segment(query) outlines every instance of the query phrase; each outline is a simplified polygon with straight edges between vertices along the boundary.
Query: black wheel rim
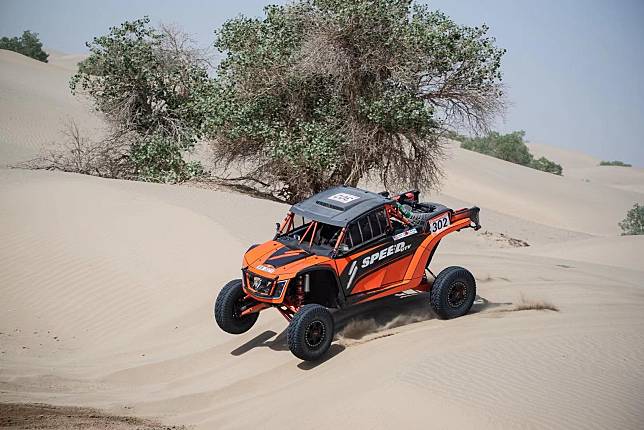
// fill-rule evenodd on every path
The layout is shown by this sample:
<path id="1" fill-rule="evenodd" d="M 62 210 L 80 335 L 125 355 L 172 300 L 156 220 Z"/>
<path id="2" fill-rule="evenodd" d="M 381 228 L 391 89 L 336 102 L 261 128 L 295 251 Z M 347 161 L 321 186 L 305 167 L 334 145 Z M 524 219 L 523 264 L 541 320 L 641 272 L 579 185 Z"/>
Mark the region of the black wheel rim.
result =
<path id="1" fill-rule="evenodd" d="M 241 319 L 245 317 L 240 314 L 242 313 L 244 306 L 244 297 L 240 297 L 237 301 L 236 300 L 233 306 L 233 318 L 237 319 Z"/>
<path id="2" fill-rule="evenodd" d="M 466 300 L 468 295 L 467 286 L 462 282 L 455 282 L 450 286 L 447 297 L 448 305 L 452 308 L 458 308 L 464 304 Z"/>
<path id="3" fill-rule="evenodd" d="M 310 323 L 307 328 L 305 332 L 305 340 L 308 346 L 314 349 L 320 346 L 323 342 L 325 338 L 325 332 L 326 332 L 324 324 L 321 321 L 317 320 Z"/>

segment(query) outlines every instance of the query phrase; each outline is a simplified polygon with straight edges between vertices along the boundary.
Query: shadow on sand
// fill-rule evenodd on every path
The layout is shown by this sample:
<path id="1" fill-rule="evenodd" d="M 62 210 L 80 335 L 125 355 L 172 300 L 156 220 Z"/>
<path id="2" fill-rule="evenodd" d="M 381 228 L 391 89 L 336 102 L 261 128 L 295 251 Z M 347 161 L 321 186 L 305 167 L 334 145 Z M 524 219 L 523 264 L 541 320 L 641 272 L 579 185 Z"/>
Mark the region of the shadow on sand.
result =
<path id="1" fill-rule="evenodd" d="M 271 330 L 267 330 L 248 341 L 232 351 L 231 354 L 235 356 L 239 356 L 246 353 L 255 348 L 267 347 L 273 350 L 280 351 L 288 350 L 288 346 L 286 340 L 286 330 L 282 331 L 278 336 L 276 332 Z"/>
<path id="2" fill-rule="evenodd" d="M 335 311 L 334 316 L 336 335 L 336 339 L 341 338 L 357 341 L 368 336 L 390 329 L 437 318 L 429 306 L 429 293 L 421 292 L 411 292 L 397 295 Z M 232 355 L 239 356 L 257 348 L 267 347 L 276 351 L 285 351 L 289 349 L 286 338 L 286 328 L 279 334 L 271 330 L 264 331 L 232 351 Z M 298 367 L 304 370 L 310 370 L 326 362 L 339 354 L 346 349 L 346 346 L 335 342 L 331 347 L 329 351 L 319 362 L 301 362 Z M 477 295 L 469 315 L 508 305 L 512 303 L 493 303 Z"/>

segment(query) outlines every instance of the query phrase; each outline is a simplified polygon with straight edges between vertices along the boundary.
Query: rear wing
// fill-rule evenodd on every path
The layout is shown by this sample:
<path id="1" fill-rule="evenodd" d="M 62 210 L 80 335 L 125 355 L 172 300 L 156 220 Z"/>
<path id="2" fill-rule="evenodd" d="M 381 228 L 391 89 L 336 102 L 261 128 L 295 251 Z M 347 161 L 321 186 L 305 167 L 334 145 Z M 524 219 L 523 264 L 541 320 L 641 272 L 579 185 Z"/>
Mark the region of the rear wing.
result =
<path id="1" fill-rule="evenodd" d="M 452 223 L 456 221 L 469 218 L 471 223 L 470 227 L 474 228 L 474 230 L 479 230 L 481 227 L 479 218 L 480 208 L 475 206 L 474 207 L 455 210 L 452 215 L 451 220 Z"/>

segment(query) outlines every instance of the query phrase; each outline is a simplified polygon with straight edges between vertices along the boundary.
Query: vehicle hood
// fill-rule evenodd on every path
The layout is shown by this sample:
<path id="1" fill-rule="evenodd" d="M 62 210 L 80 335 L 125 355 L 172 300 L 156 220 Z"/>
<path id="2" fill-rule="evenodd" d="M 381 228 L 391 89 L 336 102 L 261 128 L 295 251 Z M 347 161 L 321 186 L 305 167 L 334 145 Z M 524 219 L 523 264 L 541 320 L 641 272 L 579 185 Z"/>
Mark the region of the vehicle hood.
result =
<path id="1" fill-rule="evenodd" d="M 317 264 L 330 259 L 327 257 L 317 256 L 300 249 L 292 249 L 276 241 L 270 241 L 250 249 L 244 256 L 244 265 L 257 274 L 268 277 L 281 277 L 284 275 L 294 275 L 299 271 L 309 265 Z"/>

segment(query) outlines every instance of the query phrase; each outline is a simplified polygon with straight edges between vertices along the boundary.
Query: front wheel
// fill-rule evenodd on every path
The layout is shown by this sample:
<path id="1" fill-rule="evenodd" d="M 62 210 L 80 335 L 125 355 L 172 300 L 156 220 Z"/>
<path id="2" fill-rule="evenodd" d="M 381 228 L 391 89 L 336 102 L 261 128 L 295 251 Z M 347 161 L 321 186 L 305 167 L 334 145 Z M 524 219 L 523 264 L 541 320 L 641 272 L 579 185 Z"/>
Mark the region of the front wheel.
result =
<path id="1" fill-rule="evenodd" d="M 255 323 L 259 315 L 257 312 L 242 316 L 241 315 L 242 308 L 245 304 L 244 299 L 246 295 L 243 290 L 241 280 L 237 279 L 227 283 L 221 290 L 216 299 L 214 309 L 214 314 L 216 322 L 223 331 L 233 334 L 240 334 L 249 330 Z"/>
<path id="2" fill-rule="evenodd" d="M 453 266 L 445 269 L 438 274 L 431 288 L 430 299 L 433 310 L 441 319 L 449 319 L 459 317 L 465 315 L 471 308 L 476 296 L 476 285 L 474 277 L 468 270 L 457 266 Z"/>
<path id="3" fill-rule="evenodd" d="M 287 331 L 287 341 L 290 351 L 297 357 L 306 361 L 315 361 L 320 359 L 328 350 L 332 342 L 334 335 L 334 321 L 332 316 L 328 309 L 318 304 L 308 304 L 301 307 L 290 322 Z"/>

